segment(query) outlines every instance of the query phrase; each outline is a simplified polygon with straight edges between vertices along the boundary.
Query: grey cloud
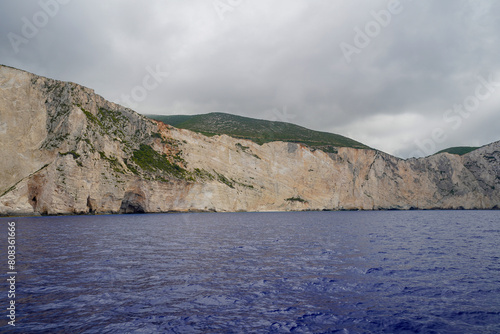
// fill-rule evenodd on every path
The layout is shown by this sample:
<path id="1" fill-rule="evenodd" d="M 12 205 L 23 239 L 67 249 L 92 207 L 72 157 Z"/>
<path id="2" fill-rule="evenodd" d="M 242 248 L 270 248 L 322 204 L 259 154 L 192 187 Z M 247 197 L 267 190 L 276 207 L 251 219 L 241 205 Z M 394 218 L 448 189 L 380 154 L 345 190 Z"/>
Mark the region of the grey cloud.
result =
<path id="1" fill-rule="evenodd" d="M 147 67 L 159 66 L 171 74 L 156 89 L 149 91 L 146 99 L 138 104 L 136 110 L 143 113 L 182 113 L 189 114 L 222 111 L 259 118 L 274 118 L 273 111 L 286 109 L 293 122 L 315 129 L 355 135 L 367 144 L 403 156 L 408 156 L 415 148 L 415 140 L 424 138 L 437 126 L 441 126 L 444 111 L 474 92 L 478 74 L 500 73 L 498 57 L 500 44 L 498 40 L 500 5 L 493 1 L 464 0 L 460 1 L 399 1 L 403 12 L 392 16 L 390 24 L 380 29 L 380 33 L 348 63 L 339 47 L 342 42 L 353 44 L 355 26 L 363 30 L 367 23 L 374 20 L 372 12 L 387 9 L 389 1 L 259 1 L 243 1 L 220 18 L 211 1 L 91 1 L 73 0 L 59 8 L 59 12 L 16 55 L 7 37 L 8 32 L 20 33 L 23 17 L 30 18 L 41 9 L 39 1 L 0 1 L 0 62 L 46 76 L 76 82 L 92 88 L 105 97 L 116 101 L 142 83 Z M 500 103 L 492 97 L 457 130 L 450 131 L 445 142 L 436 143 L 436 148 L 468 144 L 480 145 L 500 139 L 496 126 L 500 117 L 497 111 Z M 419 123 L 408 125 L 409 131 L 394 130 L 391 122 L 403 128 L 405 120 Z M 353 131 L 355 125 L 366 130 Z M 42 0 L 45 4 L 57 0 Z"/>

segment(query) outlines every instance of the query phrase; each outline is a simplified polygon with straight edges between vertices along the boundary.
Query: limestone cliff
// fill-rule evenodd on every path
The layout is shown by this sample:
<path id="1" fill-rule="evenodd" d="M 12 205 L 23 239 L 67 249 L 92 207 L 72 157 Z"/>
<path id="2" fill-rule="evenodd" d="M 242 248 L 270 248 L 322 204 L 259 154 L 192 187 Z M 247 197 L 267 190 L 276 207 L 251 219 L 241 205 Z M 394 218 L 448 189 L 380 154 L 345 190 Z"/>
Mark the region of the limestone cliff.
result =
<path id="1" fill-rule="evenodd" d="M 208 137 L 186 130 L 181 130 L 146 118 L 129 109 L 107 101 L 92 90 L 72 83 L 53 80 L 8 67 L 0 66 L 0 204 L 0 214 L 7 215 L 111 213 L 186 211 L 245 211 L 365 209 L 498 208 L 500 204 L 500 141 L 462 156 L 445 153 L 425 158 L 403 160 L 378 151 L 338 147 L 337 153 L 326 153 L 297 143 L 273 142 L 262 145 L 249 141 L 223 136 Z"/>

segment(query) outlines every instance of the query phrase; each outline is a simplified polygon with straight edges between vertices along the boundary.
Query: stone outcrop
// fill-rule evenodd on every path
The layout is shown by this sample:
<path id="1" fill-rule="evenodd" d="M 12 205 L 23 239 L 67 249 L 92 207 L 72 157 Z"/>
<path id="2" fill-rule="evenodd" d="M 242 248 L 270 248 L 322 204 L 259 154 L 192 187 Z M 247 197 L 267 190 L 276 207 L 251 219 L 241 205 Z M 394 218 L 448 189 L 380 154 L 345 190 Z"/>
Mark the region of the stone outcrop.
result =
<path id="1" fill-rule="evenodd" d="M 57 81 L 0 65 L 0 207 L 0 215 L 131 213 L 181 211 L 261 211 L 367 209 L 491 209 L 500 207 L 500 141 L 461 156 L 444 153 L 424 158 L 403 160 L 378 151 L 339 147 L 336 153 L 326 153 L 297 143 L 273 142 L 262 145 L 224 135 L 209 137 L 186 130 L 178 129 L 146 118 L 129 109 L 107 101 L 92 90 L 73 83 Z"/>

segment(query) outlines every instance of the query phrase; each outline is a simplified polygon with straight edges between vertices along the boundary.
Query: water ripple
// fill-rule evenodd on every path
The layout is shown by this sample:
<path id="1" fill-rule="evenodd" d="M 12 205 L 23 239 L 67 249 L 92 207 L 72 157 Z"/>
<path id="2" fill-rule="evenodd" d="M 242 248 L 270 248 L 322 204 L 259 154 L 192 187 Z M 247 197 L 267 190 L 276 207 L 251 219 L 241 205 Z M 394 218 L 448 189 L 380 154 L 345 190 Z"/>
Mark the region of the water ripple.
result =
<path id="1" fill-rule="evenodd" d="M 500 333 L 500 248 L 500 213 L 496 211 L 411 211 L 407 212 L 324 212 L 290 213 L 186 214 L 74 217 L 17 218 L 19 269 L 16 302 L 18 315 L 16 328 L 6 328 L 4 319 L 1 328 L 23 333 L 337 333 Z M 0 294 L 1 305 L 8 303 L 5 294 Z M 3 243 L 1 257 L 6 257 Z"/>

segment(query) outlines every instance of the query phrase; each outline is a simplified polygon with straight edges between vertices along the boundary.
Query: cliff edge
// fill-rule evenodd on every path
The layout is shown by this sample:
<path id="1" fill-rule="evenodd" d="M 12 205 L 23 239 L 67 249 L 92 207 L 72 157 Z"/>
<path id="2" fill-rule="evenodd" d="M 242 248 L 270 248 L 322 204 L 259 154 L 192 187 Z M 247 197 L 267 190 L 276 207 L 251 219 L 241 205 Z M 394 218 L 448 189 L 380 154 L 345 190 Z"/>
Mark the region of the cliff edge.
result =
<path id="1" fill-rule="evenodd" d="M 129 109 L 107 101 L 92 90 L 74 83 L 58 81 L 0 65 L 0 150 L 3 158 L 0 162 L 0 215 L 72 214 L 189 211 L 263 211 L 360 209 L 365 210 L 390 209 L 492 209 L 500 207 L 500 141 L 461 156 L 445 153 L 424 158 L 403 160 L 375 150 L 340 147 L 332 154 L 301 144 L 277 141 L 259 145 L 249 140 L 237 139 L 224 135 L 209 137 L 188 130 L 178 129 L 160 122 L 151 120 Z"/>

